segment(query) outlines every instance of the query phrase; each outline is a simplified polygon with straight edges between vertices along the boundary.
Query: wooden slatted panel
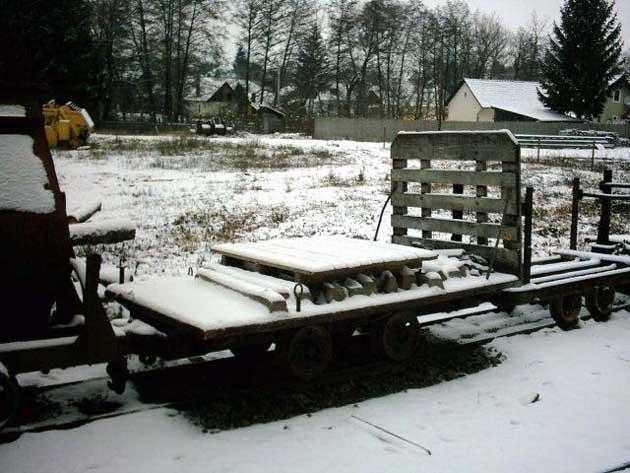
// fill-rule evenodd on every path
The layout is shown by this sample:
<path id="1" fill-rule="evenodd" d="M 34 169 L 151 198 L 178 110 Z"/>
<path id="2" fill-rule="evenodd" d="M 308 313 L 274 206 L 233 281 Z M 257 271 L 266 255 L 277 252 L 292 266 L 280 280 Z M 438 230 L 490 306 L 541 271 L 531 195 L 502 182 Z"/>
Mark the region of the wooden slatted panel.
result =
<path id="1" fill-rule="evenodd" d="M 417 182 L 448 183 L 454 183 L 466 185 L 478 185 L 499 187 L 504 186 L 508 187 L 515 186 L 515 177 L 509 173 L 495 172 L 492 171 L 473 173 L 469 171 L 449 170 L 427 170 L 403 168 L 395 168 L 392 171 L 392 181 L 397 182 Z M 396 159 L 392 164 L 395 166 L 402 161 Z"/>
<path id="2" fill-rule="evenodd" d="M 447 132 L 399 133 L 392 145 L 392 204 L 394 209 L 391 220 L 395 242 L 418 245 L 425 241 L 427 249 L 465 247 L 474 253 L 497 261 L 497 269 L 521 275 L 521 239 L 520 156 L 520 146 L 508 131 L 486 132 Z M 456 169 L 436 169 L 435 161 L 459 161 L 458 168 L 468 166 L 470 170 Z M 434 184 L 450 184 L 453 193 L 435 192 Z M 409 183 L 420 184 L 420 193 L 409 191 Z M 488 197 L 490 187 L 500 192 L 500 198 Z M 433 210 L 450 211 L 451 218 L 446 218 L 442 212 L 437 218 Z M 420 230 L 422 239 L 408 235 L 409 230 Z M 490 222 L 489 214 L 500 214 L 500 222 Z M 450 234 L 447 241 L 435 238 L 435 234 Z M 419 160 L 420 168 L 409 168 L 411 160 Z M 474 195 L 467 195 L 464 186 L 472 186 Z M 493 169 L 500 166 L 500 171 L 488 171 L 491 162 Z M 503 242 L 495 251 L 495 239 Z M 474 221 L 467 218 L 466 212 L 473 213 Z M 409 212 L 413 208 L 420 208 L 419 212 Z"/>
<path id="3" fill-rule="evenodd" d="M 452 210 L 483 212 L 487 218 L 487 213 L 503 213 L 506 208 L 508 213 L 518 214 L 517 206 L 515 202 L 508 202 L 506 207 L 506 201 L 500 198 L 476 197 L 478 198 L 448 194 L 439 194 L 397 193 L 392 194 L 392 205 L 403 207 L 430 207 L 435 209 Z"/>
<path id="4" fill-rule="evenodd" d="M 481 236 L 488 238 L 498 238 L 508 241 L 516 241 L 518 238 L 518 228 L 514 226 L 485 223 L 470 222 L 462 220 L 418 217 L 405 215 L 396 215 L 392 217 L 392 224 L 396 227 L 402 227 L 421 230 L 423 231 L 462 234 Z"/>

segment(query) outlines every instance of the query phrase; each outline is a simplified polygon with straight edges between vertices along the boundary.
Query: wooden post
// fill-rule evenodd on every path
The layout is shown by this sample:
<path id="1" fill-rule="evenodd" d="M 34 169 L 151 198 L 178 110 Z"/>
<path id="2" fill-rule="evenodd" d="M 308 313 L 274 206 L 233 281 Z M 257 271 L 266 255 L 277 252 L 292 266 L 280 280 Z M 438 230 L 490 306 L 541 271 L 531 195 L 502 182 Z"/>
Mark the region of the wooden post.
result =
<path id="1" fill-rule="evenodd" d="M 598 229 L 597 244 L 609 244 L 611 213 L 611 199 L 607 198 L 601 198 L 600 219 Z M 612 189 L 605 184 L 612 182 L 612 170 L 606 169 L 603 174 L 603 181 L 600 182 L 600 192 L 607 194 L 612 193 Z"/>
<path id="2" fill-rule="evenodd" d="M 533 207 L 533 188 L 527 186 L 524 205 L 524 214 L 525 218 L 524 227 L 524 237 L 523 260 L 523 284 L 529 284 L 531 277 L 532 249 L 532 229 Z"/>
<path id="3" fill-rule="evenodd" d="M 392 163 L 392 169 L 403 169 L 407 168 L 408 162 L 406 159 L 399 159 L 400 150 L 397 139 L 394 139 L 390 150 L 390 154 Z M 407 182 L 397 182 L 392 179 L 391 186 L 391 192 L 390 196 L 392 196 L 396 193 L 403 194 L 407 192 L 408 186 Z M 407 228 L 399 227 L 393 227 L 393 233 L 392 238 L 395 243 L 396 237 L 400 237 L 407 236 Z M 392 215 L 407 215 L 408 209 L 406 206 L 400 206 L 392 205 Z"/>
<path id="4" fill-rule="evenodd" d="M 383 128 L 383 148 L 387 147 L 386 146 L 387 136 L 387 130 L 385 126 Z"/>
<path id="5" fill-rule="evenodd" d="M 484 185 L 476 185 L 476 197 L 480 198 L 487 197 L 488 191 L 488 187 Z M 477 172 L 483 172 L 487 171 L 487 162 L 478 160 L 476 161 L 475 170 Z M 486 223 L 488 220 L 488 214 L 485 212 L 476 212 L 476 221 L 479 223 Z M 477 239 L 477 245 L 487 245 L 488 239 L 484 237 L 478 236 Z"/>
<path id="6" fill-rule="evenodd" d="M 592 148 L 592 153 L 591 166 L 591 170 L 593 170 L 595 166 L 595 153 L 596 147 L 595 142 L 593 139 Z"/>
<path id="7" fill-rule="evenodd" d="M 432 191 L 432 182 L 421 182 L 421 194 L 430 194 Z M 431 169 L 432 165 L 431 160 L 421 159 L 420 162 L 420 169 L 422 170 Z M 421 207 L 421 217 L 426 218 L 430 218 L 432 215 L 432 208 L 428 207 Z M 422 230 L 422 239 L 432 239 L 433 235 L 432 231 L 426 230 Z M 434 147 L 431 149 L 432 157 L 435 157 L 436 153 L 436 148 Z"/>
<path id="8" fill-rule="evenodd" d="M 453 187 L 453 194 L 460 195 L 464 193 L 464 185 L 460 184 L 453 184 L 452 189 Z M 452 219 L 463 220 L 463 214 L 464 214 L 463 210 L 452 210 Z M 462 242 L 462 235 L 453 233 L 451 236 L 452 241 Z"/>
<path id="9" fill-rule="evenodd" d="M 537 140 L 537 163 L 541 162 L 540 161 L 540 154 L 541 144 L 541 140 L 539 137 Z"/>
<path id="10" fill-rule="evenodd" d="M 580 179 L 576 177 L 573 179 L 572 192 L 572 208 L 571 219 L 570 242 L 570 249 L 575 250 L 577 249 L 578 230 L 579 216 L 579 205 L 581 198 Z"/>

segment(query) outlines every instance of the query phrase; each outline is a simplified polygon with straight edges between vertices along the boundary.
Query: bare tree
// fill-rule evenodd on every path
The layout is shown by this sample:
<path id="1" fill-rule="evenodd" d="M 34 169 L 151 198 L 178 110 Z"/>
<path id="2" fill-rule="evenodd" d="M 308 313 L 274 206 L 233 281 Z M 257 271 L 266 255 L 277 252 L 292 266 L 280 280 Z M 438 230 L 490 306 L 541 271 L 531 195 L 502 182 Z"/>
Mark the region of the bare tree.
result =
<path id="1" fill-rule="evenodd" d="M 261 20 L 261 0 L 240 0 L 237 6 L 234 19 L 241 30 L 241 42 L 245 51 L 245 96 L 248 100 L 250 96 L 250 84 L 252 77 L 252 59 L 258 39 L 259 27 Z"/>
<path id="2" fill-rule="evenodd" d="M 261 90 L 259 100 L 260 104 L 264 103 L 264 97 L 267 80 L 273 53 L 276 47 L 280 42 L 278 32 L 286 13 L 285 8 L 286 0 L 261 0 L 261 6 L 260 11 L 261 19 L 258 30 L 258 38 L 260 42 L 260 53 L 262 61 Z"/>

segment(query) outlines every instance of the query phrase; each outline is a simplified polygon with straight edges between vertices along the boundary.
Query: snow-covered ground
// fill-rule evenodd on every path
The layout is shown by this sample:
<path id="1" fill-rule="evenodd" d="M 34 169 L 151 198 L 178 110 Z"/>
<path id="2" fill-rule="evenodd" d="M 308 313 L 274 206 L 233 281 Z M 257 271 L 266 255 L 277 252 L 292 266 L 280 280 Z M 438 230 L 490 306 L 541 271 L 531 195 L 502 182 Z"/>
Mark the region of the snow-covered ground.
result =
<path id="1" fill-rule="evenodd" d="M 41 472 L 98 471 L 107 472 L 174 471 L 349 471 L 511 471 L 595 472 L 608 470 L 630 460 L 630 312 L 616 313 L 610 323 L 582 322 L 582 329 L 564 333 L 556 329 L 493 341 L 489 348 L 503 353 L 503 364 L 458 379 L 290 419 L 214 433 L 204 432 L 179 410 L 164 408 L 102 420 L 75 429 L 25 434 L 14 442 L 0 445 L 0 472 Z M 138 224 L 137 239 L 123 248 L 131 267 L 139 263 L 138 276 L 141 280 L 156 274 L 177 275 L 210 259 L 209 244 L 220 241 L 331 234 L 371 238 L 389 189 L 389 149 L 381 143 L 325 142 L 295 136 L 228 138 L 115 137 L 94 135 L 94 150 L 55 153 L 55 166 L 70 209 L 85 207 L 90 201 L 103 200 L 103 210 L 91 220 L 130 219 Z M 523 182 L 535 188 L 534 252 L 542 254 L 568 243 L 571 179 L 579 175 L 585 188 L 595 188 L 602 174 L 588 170 L 588 156 L 572 150 L 544 151 L 543 162 L 536 163 L 536 150 L 524 150 Z M 456 320 L 435 328 L 435 335 L 472 337 L 511 325 L 506 314 L 494 314 L 483 319 Z M 23 376 L 22 383 L 30 385 L 54 383 L 102 375 L 102 366 Z M 615 181 L 629 181 L 630 148 L 598 152 L 615 171 Z M 594 232 L 598 207 L 584 203 L 581 236 Z M 519 307 L 516 316 L 531 323 L 547 316 L 541 307 Z M 613 223 L 613 232 L 630 234 L 627 205 Z M 64 388 L 61 398 L 71 403 L 81 399 L 83 386 Z M 116 263 L 121 246 L 101 247 L 105 258 Z M 387 208 L 379 238 L 386 241 L 391 233 Z M 575 166 L 549 166 L 551 158 L 575 159 Z M 138 403 L 132 388 L 125 399 Z M 99 388 L 107 393 L 104 382 L 97 380 Z"/>
<path id="2" fill-rule="evenodd" d="M 202 260 L 209 260 L 209 244 L 227 240 L 262 240 L 270 238 L 335 234 L 372 239 L 380 211 L 389 193 L 390 151 L 384 144 L 346 141 L 322 141 L 292 136 L 253 136 L 242 138 L 186 138 L 180 141 L 171 137 L 118 137 L 94 134 L 93 141 L 99 148 L 91 151 L 56 152 L 55 158 L 56 170 L 70 209 L 84 207 L 88 201 L 103 200 L 103 211 L 92 219 L 126 218 L 138 222 L 137 240 L 124 249 L 129 260 L 142 260 L 138 274 L 182 274 Z M 523 166 L 523 184 L 534 186 L 535 195 L 534 249 L 536 253 L 545 253 L 560 246 L 567 246 L 570 222 L 571 180 L 579 175 L 585 188 L 595 189 L 602 174 L 588 170 L 588 163 L 576 160 L 575 169 L 527 161 Z M 615 180 L 630 181 L 626 165 L 630 158 L 630 148 L 600 151 L 615 160 L 606 163 L 616 170 Z M 580 228 L 582 236 L 595 233 L 597 207 L 586 203 L 583 207 L 584 224 Z M 392 209 L 387 206 L 378 238 L 385 241 L 391 237 L 390 217 Z M 630 223 L 618 219 L 613 222 L 613 233 L 630 233 Z M 543 156 L 571 156 L 580 150 L 544 151 Z M 119 247 L 105 249 L 104 257 L 115 263 Z M 535 156 L 535 150 L 523 150 L 524 157 Z M 178 151 L 178 145 L 189 146 L 195 144 L 185 151 Z"/>
<path id="3" fill-rule="evenodd" d="M 13 443 L 0 445 L 0 471 L 13 473 L 99 472 L 258 472 L 419 472 L 603 472 L 630 461 L 630 313 L 617 314 L 608 324 L 586 323 L 583 329 L 570 332 L 550 330 L 493 341 L 491 347 L 503 353 L 505 360 L 497 367 L 422 389 L 414 389 L 352 405 L 325 410 L 284 420 L 216 433 L 205 433 L 177 410 L 163 408 L 99 421 L 74 429 L 24 435 Z"/>

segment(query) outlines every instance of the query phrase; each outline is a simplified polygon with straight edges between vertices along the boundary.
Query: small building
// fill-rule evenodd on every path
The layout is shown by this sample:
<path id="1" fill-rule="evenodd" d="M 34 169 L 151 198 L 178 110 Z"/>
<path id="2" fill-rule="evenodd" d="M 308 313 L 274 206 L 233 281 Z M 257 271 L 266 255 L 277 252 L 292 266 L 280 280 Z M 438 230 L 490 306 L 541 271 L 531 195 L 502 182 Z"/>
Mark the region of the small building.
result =
<path id="1" fill-rule="evenodd" d="M 540 100 L 538 93 L 540 86 L 539 82 L 475 79 L 468 78 L 463 80 L 459 87 L 447 102 L 448 112 L 447 121 L 492 122 L 507 121 L 573 122 L 578 120 L 552 110 L 545 106 Z"/>
<path id="2" fill-rule="evenodd" d="M 263 133 L 273 133 L 284 129 L 285 121 L 285 114 L 282 112 L 272 107 L 265 105 L 251 105 L 255 109 L 258 116 L 261 121 Z"/>
<path id="3" fill-rule="evenodd" d="M 625 72 L 615 77 L 610 83 L 611 91 L 609 96 L 604 106 L 604 110 L 597 120 L 600 123 L 625 123 L 630 121 L 630 74 Z"/>
<path id="4" fill-rule="evenodd" d="M 239 82 L 233 82 L 223 81 L 216 89 L 213 93 L 206 95 L 198 95 L 187 97 L 185 99 L 186 110 L 189 116 L 195 118 L 207 118 L 237 112 L 240 106 L 244 103 L 245 93 L 244 86 Z"/>

